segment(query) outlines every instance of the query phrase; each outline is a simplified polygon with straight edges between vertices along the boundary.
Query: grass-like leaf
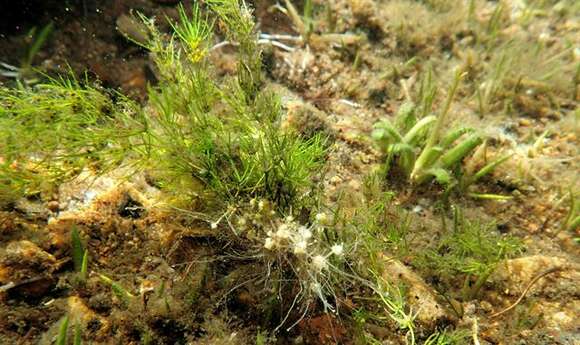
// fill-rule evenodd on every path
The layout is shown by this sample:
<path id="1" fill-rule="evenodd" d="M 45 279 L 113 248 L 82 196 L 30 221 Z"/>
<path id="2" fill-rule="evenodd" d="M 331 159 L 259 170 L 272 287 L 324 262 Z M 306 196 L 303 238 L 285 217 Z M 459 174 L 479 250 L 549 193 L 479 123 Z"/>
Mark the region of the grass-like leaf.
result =
<path id="1" fill-rule="evenodd" d="M 81 326 L 79 322 L 75 323 L 75 329 L 73 341 L 73 345 L 81 345 L 82 343 L 82 339 Z"/>
<path id="2" fill-rule="evenodd" d="M 88 276 L 88 251 L 86 248 L 83 254 L 80 270 L 80 275 L 81 281 L 86 281 L 86 280 Z"/>
<path id="3" fill-rule="evenodd" d="M 468 178 L 465 187 L 472 184 L 476 182 L 485 176 L 491 173 L 500 165 L 509 159 L 514 155 L 512 154 L 508 154 L 494 160 L 486 165 L 476 172 L 473 176 Z"/>
<path id="4" fill-rule="evenodd" d="M 59 327 L 59 332 L 56 341 L 56 345 L 66 345 L 67 343 L 67 336 L 69 320 L 69 316 L 67 315 L 66 315 L 61 322 L 60 326 Z"/>
<path id="5" fill-rule="evenodd" d="M 83 246 L 77 226 L 73 226 L 71 233 L 71 239 L 72 255 L 75 271 L 81 272 L 84 258 L 84 255 L 86 252 L 83 247 Z"/>
<path id="6" fill-rule="evenodd" d="M 127 290 L 107 276 L 100 274 L 99 273 L 99 278 L 105 283 L 110 286 L 114 294 L 126 305 L 134 298 L 136 297 L 136 296 L 132 294 Z"/>

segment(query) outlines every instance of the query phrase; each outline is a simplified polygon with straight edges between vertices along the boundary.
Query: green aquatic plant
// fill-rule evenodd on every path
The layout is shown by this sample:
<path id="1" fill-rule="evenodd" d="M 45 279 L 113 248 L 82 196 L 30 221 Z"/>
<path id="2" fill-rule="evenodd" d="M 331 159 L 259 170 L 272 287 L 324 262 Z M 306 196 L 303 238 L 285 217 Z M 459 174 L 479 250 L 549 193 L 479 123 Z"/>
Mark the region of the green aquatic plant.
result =
<path id="1" fill-rule="evenodd" d="M 55 344 L 58 345 L 66 345 L 68 344 L 67 340 L 69 331 L 69 325 L 70 315 L 65 315 L 60 324 L 58 333 Z M 73 345 L 82 345 L 82 335 L 81 326 L 78 320 L 75 324 L 72 342 Z"/>
<path id="2" fill-rule="evenodd" d="M 463 329 L 459 329 L 451 331 L 445 329 L 445 330 L 434 333 L 427 338 L 423 344 L 424 345 L 459 345 L 468 344 L 467 339 L 471 338 L 470 337 L 470 331 Z"/>
<path id="3" fill-rule="evenodd" d="M 71 239 L 72 255 L 74 267 L 76 271 L 81 271 L 84 253 L 85 251 L 77 228 L 78 227 L 74 226 L 71 232 Z"/>
<path id="4" fill-rule="evenodd" d="M 519 254 L 523 248 L 519 240 L 510 236 L 503 236 L 494 232 L 495 224 L 483 224 L 479 222 L 468 220 L 458 208 L 454 208 L 454 217 L 451 231 L 445 233 L 435 246 L 420 255 L 417 264 L 422 267 L 426 267 L 445 280 L 454 279 L 458 277 L 463 277 L 463 285 L 460 298 L 466 301 L 476 298 L 484 284 L 500 263 Z"/>
<path id="5" fill-rule="evenodd" d="M 56 344 L 59 345 L 66 345 L 67 343 L 67 337 L 69 320 L 69 316 L 67 314 L 62 320 L 59 328 L 59 332 L 56 340 Z"/>
<path id="6" fill-rule="evenodd" d="M 79 278 L 81 282 L 86 282 L 88 275 L 88 249 L 84 248 L 80 235 L 76 226 L 71 230 L 71 239 L 72 257 L 75 271 L 78 273 Z"/>
<path id="7" fill-rule="evenodd" d="M 20 196 L 38 193 L 48 186 L 76 176 L 86 168 L 99 173 L 118 167 L 123 163 L 139 165 L 140 169 L 148 169 L 165 191 L 193 198 L 212 194 L 225 203 L 261 196 L 275 202 L 281 210 L 294 205 L 296 198 L 311 187 L 312 176 L 320 173 L 326 148 L 324 138 L 318 134 L 306 139 L 282 126 L 282 109 L 278 96 L 264 86 L 259 47 L 250 10 L 244 2 L 211 0 L 207 3 L 227 29 L 227 37 L 237 45 L 239 59 L 236 77 L 217 77 L 207 56 L 211 45 L 213 25 L 195 4 L 191 18 L 181 6 L 179 23 L 171 24 L 175 35 L 167 40 L 156 28 L 153 21 L 141 16 L 152 40 L 141 44 L 151 51 L 160 79 L 159 85 L 150 90 L 150 110 L 144 111 L 124 97 L 70 78 L 57 78 L 31 88 L 0 88 L 0 199 L 6 204 Z"/>
<path id="8" fill-rule="evenodd" d="M 315 24 L 313 16 L 313 4 L 312 0 L 305 0 L 304 2 L 302 15 L 301 16 L 296 8 L 290 0 L 284 0 L 285 8 L 280 8 L 291 20 L 296 29 L 301 36 L 304 41 L 307 42 L 309 41 L 310 37 L 314 30 Z"/>
<path id="9" fill-rule="evenodd" d="M 514 38 L 505 42 L 498 43 L 492 54 L 482 52 L 481 55 L 489 54 L 489 62 L 481 64 L 482 72 L 476 83 L 475 97 L 477 100 L 480 116 L 517 109 L 530 115 L 537 116 L 543 102 L 548 102 L 558 108 L 559 104 L 558 99 L 562 97 L 574 97 L 575 83 L 574 76 L 580 66 L 573 56 L 573 47 L 568 45 L 562 46 L 558 45 L 552 46 L 541 40 L 549 40 L 549 38 L 526 40 Z M 541 99 L 546 99 L 542 102 L 538 103 Z"/>
<path id="10" fill-rule="evenodd" d="M 151 51 L 160 82 L 149 90 L 149 106 L 142 110 L 124 97 L 70 78 L 53 79 L 48 83 L 29 88 L 1 89 L 0 138 L 1 166 L 0 185 L 9 191 L 21 186 L 20 196 L 37 193 L 45 182 L 54 184 L 74 177 L 87 170 L 95 174 L 121 167 L 129 167 L 129 171 L 147 171 L 153 182 L 167 195 L 204 201 L 186 207 L 208 212 L 204 219 L 223 214 L 209 226 L 227 238 L 232 230 L 240 236 L 235 240 L 249 252 L 263 252 L 265 271 L 276 268 L 272 273 L 265 274 L 265 280 L 277 284 L 288 281 L 299 283 L 301 293 L 292 290 L 294 302 L 305 305 L 317 298 L 328 311 L 335 310 L 333 299 L 343 248 L 340 242 L 328 240 L 330 230 L 318 233 L 308 224 L 290 218 L 296 211 L 314 204 L 315 177 L 321 175 L 327 148 L 324 137 L 316 133 L 305 138 L 283 124 L 280 98 L 265 85 L 256 33 L 250 10 L 244 2 L 233 0 L 211 0 L 206 3 L 224 29 L 228 40 L 236 45 L 238 60 L 236 75 L 219 76 L 208 57 L 213 41 L 212 25 L 196 4 L 189 15 L 181 6 L 179 23 L 171 23 L 174 33 L 170 38 L 162 34 L 150 19 L 140 16 L 151 40 L 140 44 Z M 260 205 L 256 200 L 269 203 L 268 213 L 255 220 L 255 228 L 250 232 L 239 231 L 229 223 L 234 216 L 249 217 L 240 213 L 252 199 L 256 202 L 252 210 Z M 83 248 L 78 231 L 74 229 L 71 236 L 73 260 L 77 271 L 86 279 L 88 252 Z M 136 297 L 112 279 L 100 273 L 99 277 L 127 305 Z M 291 306 L 282 324 L 293 310 Z M 222 229 L 227 222 L 230 230 Z M 13 179 L 18 172 L 23 176 Z"/>
<path id="11" fill-rule="evenodd" d="M 153 40 L 147 45 L 154 53 L 162 78 L 158 87 L 150 91 L 150 100 L 157 116 L 148 116 L 148 139 L 153 148 L 151 159 L 156 162 L 161 162 L 158 169 L 159 175 L 165 175 L 164 183 L 178 185 L 185 179 L 193 179 L 193 185 L 200 184 L 205 188 L 205 192 L 195 188 L 190 189 L 195 194 L 210 192 L 227 201 L 256 197 L 273 201 L 281 208 L 291 207 L 301 190 L 307 190 L 313 175 L 320 171 L 325 150 L 324 139 L 319 135 L 304 139 L 281 126 L 281 109 L 279 97 L 264 87 L 259 50 L 251 13 L 246 5 L 237 1 L 212 1 L 207 3 L 225 25 L 228 38 L 238 44 L 238 65 L 236 77 L 220 81 L 214 74 L 206 53 L 211 37 L 207 30 L 211 27 L 195 7 L 193 17 L 187 18 L 181 10 L 181 24 L 174 26 L 183 45 L 176 45 L 174 40 L 163 41 L 155 28 L 151 27 Z M 181 56 L 196 57 L 182 60 Z"/>
<path id="12" fill-rule="evenodd" d="M 137 297 L 122 286 L 107 276 L 102 274 L 98 274 L 98 276 L 103 283 L 107 284 L 118 299 L 126 306 L 133 300 Z"/>
<path id="13" fill-rule="evenodd" d="M 180 20 L 180 24 L 173 24 L 170 20 L 170 24 L 175 34 L 187 47 L 189 53 L 188 57 L 193 63 L 204 57 L 207 51 L 207 46 L 208 38 L 211 36 L 213 28 L 213 23 L 208 22 L 207 18 L 202 18 L 198 5 L 193 6 L 191 19 L 188 17 L 182 4 L 178 6 Z"/>
<path id="14" fill-rule="evenodd" d="M 372 302 L 380 311 L 379 321 L 391 320 L 407 334 L 410 342 L 415 342 L 414 312 L 408 308 L 402 291 L 387 284 L 379 274 L 382 252 L 392 252 L 401 256 L 411 251 L 408 241 L 410 221 L 388 208 L 393 195 L 380 195 L 377 203 L 356 212 L 352 220 L 346 215 L 332 217 L 318 209 L 325 209 L 316 194 L 317 180 L 322 175 L 327 147 L 325 138 L 318 134 L 304 137 L 284 124 L 281 100 L 271 89 L 263 73 L 258 37 L 250 8 L 241 0 L 206 0 L 204 8 L 216 15 L 208 15 L 196 3 L 190 12 L 179 6 L 179 21 L 170 23 L 173 35 L 162 34 L 152 20 L 139 14 L 151 40 L 139 43 L 150 51 L 159 83 L 149 89 L 149 104 L 143 109 L 120 95 L 72 78 L 53 79 L 42 85 L 0 90 L 0 200 L 14 201 L 17 197 L 33 195 L 85 171 L 100 173 L 127 166 L 146 172 L 151 183 L 177 200 L 200 201 L 188 204 L 184 211 L 210 219 L 219 214 L 208 226 L 227 244 L 219 249 L 235 251 L 236 258 L 250 262 L 268 299 L 259 307 L 267 312 L 284 301 L 292 301 L 278 310 L 279 327 L 292 320 L 291 328 L 313 308 L 338 313 L 344 292 L 355 282 L 375 295 Z M 423 184 L 435 180 L 448 186 L 466 186 L 489 174 L 504 158 L 493 162 L 469 176 L 463 176 L 459 169 L 464 158 L 471 155 L 484 139 L 472 129 L 462 128 L 444 132 L 451 103 L 461 78 L 458 73 L 443 109 L 438 116 L 430 115 L 436 89 L 430 75 L 422 83 L 418 106 L 409 103 L 402 106 L 394 122 L 385 121 L 377 124 L 373 135 L 387 155 L 387 164 L 398 167 L 413 184 Z M 490 268 L 513 251 L 507 243 L 501 253 L 494 252 L 483 236 L 458 228 L 457 234 L 446 239 L 438 256 L 439 267 L 458 269 L 479 289 L 487 276 Z M 219 75 L 209 55 L 225 44 L 231 44 L 237 52 L 238 62 L 235 75 Z M 87 280 L 88 250 L 83 247 L 77 229 L 71 235 L 74 268 Z M 124 304 L 134 303 L 138 297 L 105 275 L 97 275 Z M 222 267 L 239 267 L 229 252 L 219 259 Z M 234 270 L 223 285 L 233 290 L 239 283 Z M 219 27 L 228 40 L 215 45 L 214 27 Z M 197 287 L 189 298 L 192 304 L 199 299 Z M 409 70 L 416 61 L 411 59 L 403 67 Z M 311 5 L 306 5 L 304 14 L 311 17 Z M 295 310 L 301 312 L 296 321 L 291 318 Z M 170 310 L 169 302 L 165 299 L 166 310 Z M 466 291 L 471 296 L 478 292 Z"/>
<path id="15" fill-rule="evenodd" d="M 10 78 L 13 78 L 19 82 L 22 82 L 26 84 L 32 84 L 38 82 L 38 80 L 32 65 L 35 57 L 46 42 L 50 36 L 54 29 L 54 25 L 51 21 L 50 23 L 42 27 L 39 32 L 36 26 L 29 30 L 27 34 L 31 41 L 26 50 L 25 56 L 21 59 L 20 66 L 13 66 L 7 63 L 0 61 L 0 75 Z"/>
<path id="16" fill-rule="evenodd" d="M 145 124 L 135 103 L 120 94 L 104 90 L 96 86 L 90 86 L 75 79 L 63 78 L 50 78 L 47 82 L 30 87 L 22 86 L 15 88 L 0 87 L 0 202 L 4 204 L 9 203 L 19 196 L 37 194 L 47 190 L 56 184 L 76 176 L 85 170 L 96 171 L 108 171 L 117 167 L 143 148 L 143 143 L 133 139 L 145 130 Z"/>
<path id="17" fill-rule="evenodd" d="M 563 222 L 563 229 L 570 231 L 574 231 L 580 228 L 580 203 L 577 199 L 577 193 L 570 191 L 569 194 L 569 207 L 568 212 Z"/>
<path id="18" fill-rule="evenodd" d="M 418 107 L 410 102 L 402 104 L 393 121 L 385 120 L 375 123 L 372 136 L 386 155 L 386 171 L 393 165 L 400 169 L 410 182 L 417 185 L 426 183 L 434 179 L 439 183 L 448 187 L 460 186 L 464 189 L 490 173 L 500 164 L 509 158 L 508 156 L 501 157 L 491 162 L 470 176 L 465 176 L 458 168 L 463 159 L 473 154 L 478 146 L 484 142 L 483 136 L 470 127 L 455 128 L 445 132 L 443 130 L 450 108 L 452 100 L 462 77 L 461 73 L 457 72 L 443 108 L 438 116 L 428 115 L 421 118 L 417 117 Z M 432 103 L 433 91 L 427 91 L 431 89 L 428 85 L 423 93 L 422 110 L 428 109 Z"/>
<path id="19" fill-rule="evenodd" d="M 405 331 L 406 344 L 415 344 L 416 340 L 415 331 L 416 326 L 415 322 L 416 314 L 408 308 L 405 295 L 403 293 L 400 288 L 394 287 L 376 273 L 372 272 L 377 282 L 375 287 L 373 289 L 376 296 L 378 296 L 380 304 L 388 318 L 395 322 L 401 330 Z"/>

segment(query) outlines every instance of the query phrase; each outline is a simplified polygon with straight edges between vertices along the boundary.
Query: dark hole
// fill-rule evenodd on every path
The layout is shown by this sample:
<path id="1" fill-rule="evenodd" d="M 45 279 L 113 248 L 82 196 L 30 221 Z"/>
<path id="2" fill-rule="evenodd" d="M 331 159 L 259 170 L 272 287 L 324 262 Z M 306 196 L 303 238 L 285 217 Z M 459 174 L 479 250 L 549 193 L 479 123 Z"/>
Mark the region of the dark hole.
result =
<path id="1" fill-rule="evenodd" d="M 87 331 L 89 331 L 91 333 L 96 333 L 101 327 L 101 322 L 96 318 L 92 318 L 87 324 Z"/>
<path id="2" fill-rule="evenodd" d="M 138 202 L 127 196 L 127 200 L 121 206 L 119 210 L 119 215 L 124 218 L 129 218 L 136 219 L 140 218 L 145 210 L 144 209 L 142 205 Z"/>
<path id="3" fill-rule="evenodd" d="M 376 105 L 380 105 L 384 103 L 388 99 L 388 95 L 387 90 L 383 89 L 375 89 L 370 91 L 369 95 L 369 99 L 372 103 Z"/>
<path id="4" fill-rule="evenodd" d="M 182 324 L 175 320 L 171 319 L 164 319 L 160 318 L 154 320 L 150 325 L 152 330 L 160 337 L 167 341 L 171 341 L 171 344 L 185 344 L 186 342 L 185 336 L 186 330 Z"/>
<path id="5" fill-rule="evenodd" d="M 509 224 L 505 223 L 501 223 L 497 225 L 497 228 L 500 233 L 505 234 L 509 232 L 510 228 Z"/>

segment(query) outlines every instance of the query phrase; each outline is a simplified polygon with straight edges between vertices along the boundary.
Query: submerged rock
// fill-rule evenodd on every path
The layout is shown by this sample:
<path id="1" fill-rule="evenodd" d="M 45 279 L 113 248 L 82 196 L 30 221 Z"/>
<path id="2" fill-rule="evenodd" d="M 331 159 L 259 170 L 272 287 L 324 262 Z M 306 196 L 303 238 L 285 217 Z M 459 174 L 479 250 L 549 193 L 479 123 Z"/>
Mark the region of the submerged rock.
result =
<path id="1" fill-rule="evenodd" d="M 544 277 L 535 282 L 528 292 L 528 294 L 538 294 L 547 296 L 564 293 L 580 294 L 580 269 L 580 265 L 572 263 L 564 258 L 536 255 L 509 260 L 499 266 L 489 279 L 492 283 L 499 284 L 505 294 L 512 295 L 517 295 L 521 294 L 529 283 L 539 274 L 547 270 L 557 269 L 559 271 Z"/>
<path id="2" fill-rule="evenodd" d="M 59 263 L 54 256 L 38 247 L 36 244 L 26 240 L 10 242 L 3 251 L 0 252 L 0 293 L 7 293 L 11 296 L 15 297 L 30 298 L 43 297 L 54 285 L 56 280 L 52 277 L 51 273 L 58 268 Z"/>
<path id="3" fill-rule="evenodd" d="M 399 261 L 394 259 L 385 260 L 383 276 L 384 279 L 394 284 L 403 283 L 407 286 L 406 295 L 408 304 L 414 313 L 416 313 L 416 320 L 425 327 L 432 330 L 438 327 L 447 325 L 456 319 L 450 311 L 437 301 L 435 291 L 429 286 L 425 282 L 421 277 Z"/>
<path id="4" fill-rule="evenodd" d="M 491 282 L 498 285 L 505 295 L 511 296 L 506 301 L 505 305 L 496 307 L 498 311 L 503 310 L 514 304 L 525 293 L 518 305 L 526 305 L 527 301 L 534 300 L 528 313 L 539 316 L 546 330 L 559 334 L 563 332 L 579 332 L 577 318 L 580 313 L 580 302 L 578 298 L 580 294 L 580 265 L 564 258 L 535 255 L 506 261 L 505 265 L 500 265 L 496 271 L 490 278 Z M 504 315 L 508 316 L 515 311 L 509 310 Z"/>

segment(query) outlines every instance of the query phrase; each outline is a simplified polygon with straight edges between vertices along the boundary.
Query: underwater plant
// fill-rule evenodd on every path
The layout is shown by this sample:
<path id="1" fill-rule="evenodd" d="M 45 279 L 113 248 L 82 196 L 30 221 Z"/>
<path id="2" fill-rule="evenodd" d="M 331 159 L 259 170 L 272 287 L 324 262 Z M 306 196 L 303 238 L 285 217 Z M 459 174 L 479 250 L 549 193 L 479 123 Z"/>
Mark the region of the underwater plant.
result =
<path id="1" fill-rule="evenodd" d="M 30 87 L 21 85 L 16 88 L 0 87 L 0 205 L 5 205 L 24 195 L 33 195 L 49 191 L 58 183 L 74 177 L 81 173 L 84 169 L 103 172 L 112 170 L 136 155 L 144 148 L 144 143 L 136 138 L 145 130 L 145 123 L 136 104 L 120 94 L 104 90 L 98 86 L 90 86 L 73 78 L 59 77 Z"/>
<path id="2" fill-rule="evenodd" d="M 522 243 L 516 238 L 511 236 L 503 236 L 493 231 L 496 224 L 483 224 L 479 222 L 466 219 L 460 209 L 455 206 L 454 211 L 454 217 L 451 231 L 445 234 L 435 247 L 421 254 L 418 264 L 436 272 L 438 276 L 445 279 L 459 276 L 463 277 L 463 285 L 460 298 L 466 302 L 476 298 L 489 277 L 493 273 L 500 263 L 507 259 L 517 256 L 523 249 Z"/>
<path id="3" fill-rule="evenodd" d="M 202 185 L 205 191 L 193 188 L 190 193 L 212 192 L 224 200 L 248 200 L 255 197 L 273 201 L 279 208 L 286 209 L 293 205 L 298 195 L 309 188 L 311 177 L 320 171 L 325 150 L 323 138 L 319 135 L 306 139 L 281 127 L 281 106 L 277 95 L 265 88 L 261 68 L 260 51 L 257 45 L 254 26 L 250 11 L 245 4 L 234 1 L 208 1 L 209 7 L 217 13 L 219 20 L 225 24 L 227 37 L 238 44 L 238 59 L 237 76 L 219 80 L 212 70 L 207 54 L 211 43 L 211 23 L 201 16 L 198 7 L 194 6 L 191 18 L 186 17 L 185 11 L 180 8 L 181 22 L 173 25 L 181 44 L 172 39 L 164 40 L 151 21 L 146 21 L 154 39 L 146 46 L 153 54 L 162 78 L 158 86 L 150 91 L 150 101 L 156 115 L 148 117 L 148 141 L 152 147 L 150 159 L 155 162 L 162 162 L 156 170 L 158 174 L 164 176 L 162 184 L 171 184 L 182 193 L 181 188 L 176 187 L 186 178 Z"/>
<path id="4" fill-rule="evenodd" d="M 448 188 L 459 186 L 464 189 L 491 172 L 500 164 L 510 157 L 504 156 L 494 160 L 468 177 L 458 168 L 463 159 L 473 154 L 480 145 L 484 143 L 483 136 L 470 127 L 460 127 L 443 132 L 453 98 L 463 74 L 457 71 L 443 108 L 438 115 L 428 115 L 421 118 L 417 117 L 418 107 L 413 103 L 409 102 L 402 105 L 395 116 L 394 123 L 388 120 L 383 120 L 375 124 L 372 136 L 386 155 L 385 167 L 387 171 L 393 165 L 400 169 L 410 182 L 416 185 L 420 185 L 434 180 Z M 429 108 L 433 98 L 431 94 L 424 103 L 428 103 L 423 109 Z"/>

